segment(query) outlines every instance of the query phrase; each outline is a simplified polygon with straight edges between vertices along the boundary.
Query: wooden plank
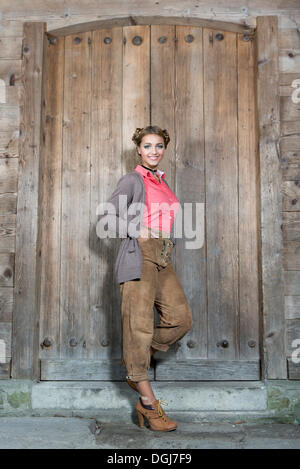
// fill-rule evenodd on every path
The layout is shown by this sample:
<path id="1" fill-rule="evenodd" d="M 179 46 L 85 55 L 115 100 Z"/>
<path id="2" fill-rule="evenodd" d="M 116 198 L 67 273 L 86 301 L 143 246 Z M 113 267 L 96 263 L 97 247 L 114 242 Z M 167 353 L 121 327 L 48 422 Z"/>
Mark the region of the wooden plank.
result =
<path id="1" fill-rule="evenodd" d="M 86 345 L 88 340 L 88 323 L 90 303 L 89 233 L 90 219 L 90 140 L 91 104 L 91 34 L 87 32 L 76 36 L 68 36 L 65 40 L 64 93 L 63 142 L 61 224 L 60 293 L 60 314 L 61 322 L 60 327 L 61 357 L 86 357 L 87 353 Z"/>
<path id="2" fill-rule="evenodd" d="M 295 73 L 300 72 L 300 51 L 295 49 L 296 43 L 293 49 L 280 49 L 279 52 L 279 66 L 280 72 L 285 73 Z"/>
<path id="3" fill-rule="evenodd" d="M 112 18 L 93 21 L 79 21 L 75 24 L 64 26 L 63 25 L 57 29 L 54 27 L 49 25 L 48 33 L 53 36 L 66 35 L 74 34 L 101 29 L 102 28 L 106 29 L 114 27 L 123 26 L 123 27 L 137 25 L 182 25 L 194 27 L 205 27 L 219 29 L 226 31 L 230 31 L 242 33 L 253 34 L 254 32 L 254 28 L 246 24 L 241 24 L 228 21 L 217 21 L 211 18 L 206 19 L 194 17 L 170 16 L 140 16 L 133 15 L 126 17 Z"/>
<path id="4" fill-rule="evenodd" d="M 288 372 L 288 379 L 292 380 L 296 380 L 300 379 L 300 367 L 299 363 L 294 363 L 291 358 L 288 358 L 287 360 Z M 298 356 L 299 358 L 299 353 Z"/>
<path id="5" fill-rule="evenodd" d="M 11 358 L 12 354 L 11 340 L 12 334 L 12 325 L 11 321 L 7 322 L 0 322 L 0 340 L 5 342 L 5 346 L 5 358 L 4 356 L 6 362 Z M 2 358 L 4 357 L 0 357 L 0 363 Z"/>
<path id="6" fill-rule="evenodd" d="M 279 41 L 279 48 L 282 49 L 300 49 L 300 37 L 299 33 L 296 28 L 294 29 L 284 30 L 280 30 L 279 33 L 278 37 Z"/>
<path id="7" fill-rule="evenodd" d="M 276 144 L 280 136 L 279 101 L 278 85 L 279 81 L 278 58 L 278 16 L 257 17 L 257 59 L 258 63 L 257 78 L 257 94 L 259 129 L 260 180 L 261 188 L 261 250 L 263 302 L 264 353 L 263 357 L 263 377 L 270 379 L 283 379 L 287 377 L 287 366 L 285 356 L 285 329 L 284 306 L 282 260 L 282 234 L 281 230 L 282 218 L 281 180 L 280 165 Z"/>
<path id="8" fill-rule="evenodd" d="M 23 37 L 23 22 L 21 21 L 7 20 L 8 19 L 2 17 L 1 20 L 0 34 L 0 38 L 7 37 L 14 37 L 19 36 Z"/>
<path id="9" fill-rule="evenodd" d="M 283 240 L 285 244 L 290 241 L 300 241 L 300 213 L 298 212 L 286 212 L 286 211 L 282 213 L 283 227 L 282 225 Z"/>
<path id="10" fill-rule="evenodd" d="M 199 380 L 208 381 L 239 380 L 243 381 L 248 380 L 260 380 L 260 360 L 202 360 L 190 359 L 188 362 L 184 361 L 176 361 L 172 360 L 166 361 L 156 361 L 155 376 L 155 381 L 179 381 L 186 380 L 195 381 Z"/>
<path id="11" fill-rule="evenodd" d="M 238 73 L 238 169 L 239 173 L 238 177 L 239 245 L 239 342 L 240 358 L 244 360 L 249 359 L 259 358 L 259 330 L 260 308 L 260 275 L 258 263 L 259 235 L 259 207 L 259 160 L 257 148 L 258 139 L 256 118 L 257 114 L 255 88 L 255 42 L 251 40 L 245 41 L 243 35 L 237 35 L 237 41 L 238 57 L 237 61 Z"/>
<path id="12" fill-rule="evenodd" d="M 12 106 L 18 106 L 21 98 L 21 87 L 20 83 L 21 79 L 21 67 L 22 61 L 20 60 L 0 59 L 0 77 L 5 83 L 5 99 L 4 103 Z"/>
<path id="13" fill-rule="evenodd" d="M 299 137 L 300 129 L 300 121 L 295 120 L 293 121 L 283 121 L 281 124 L 280 133 L 281 137 L 295 136 L 299 136 L 297 141 L 298 145 L 297 145 L 299 150 L 300 148 L 300 141 Z"/>
<path id="14" fill-rule="evenodd" d="M 287 151 L 300 149 L 300 137 L 297 135 L 290 135 L 286 137 L 281 137 L 280 142 L 280 146 L 283 151 Z"/>
<path id="15" fill-rule="evenodd" d="M 283 252 L 283 268 L 286 270 L 300 270 L 300 241 L 290 241 L 284 245 Z"/>
<path id="16" fill-rule="evenodd" d="M 13 288 L 9 287 L 0 287 L 0 322 L 11 322 L 12 318 L 13 306 Z"/>
<path id="17" fill-rule="evenodd" d="M 299 73 L 292 73 L 280 72 L 279 75 L 279 84 L 282 86 L 291 86 L 294 80 L 299 79 Z"/>
<path id="18" fill-rule="evenodd" d="M 296 151 L 291 151 L 281 152 L 281 164 L 282 178 L 284 181 L 287 180 L 300 180 L 300 150 L 294 150 Z"/>
<path id="19" fill-rule="evenodd" d="M 280 100 L 280 121 L 290 121 L 299 120 L 300 118 L 300 108 L 299 103 L 294 103 L 291 98 L 291 96 L 286 97 L 281 95 Z M 299 79 L 299 75 L 298 73 L 298 77 Z"/>
<path id="20" fill-rule="evenodd" d="M 300 295 L 300 272 L 298 271 L 285 271 L 284 274 L 284 294 L 287 295 Z"/>
<path id="21" fill-rule="evenodd" d="M 44 40 L 42 107 L 42 135 L 39 180 L 40 180 L 39 209 L 38 220 L 39 218 L 38 249 L 39 253 L 37 269 L 39 282 L 38 291 L 38 301 L 40 329 L 39 343 L 43 344 L 40 349 L 40 358 L 51 358 L 56 357 L 60 349 L 60 299 L 59 295 L 60 289 L 60 261 L 61 227 L 61 193 L 62 163 L 63 99 L 64 65 L 64 38 L 58 38 L 54 44 Z"/>
<path id="22" fill-rule="evenodd" d="M 24 23 L 23 64 L 23 82 L 24 94 L 22 102 L 22 112 L 21 125 L 22 133 L 20 143 L 20 158 L 18 184 L 18 205 L 17 216 L 15 281 L 14 300 L 13 331 L 12 345 L 13 349 L 12 366 L 12 378 L 30 378 L 37 377 L 39 373 L 38 360 L 38 316 L 36 304 L 36 284 L 37 280 L 36 273 L 38 213 L 38 196 L 40 141 L 41 103 L 41 83 L 44 33 L 46 28 L 44 23 Z"/>
<path id="23" fill-rule="evenodd" d="M 17 212 L 17 201 L 18 195 L 16 192 L 12 193 L 8 192 L 9 193 L 0 194 L 0 213 L 4 216 L 15 215 Z"/>
<path id="24" fill-rule="evenodd" d="M 15 252 L 15 247 L 16 225 L 16 214 L 7 214 L 0 217 L 0 251 L 8 253 L 11 252 Z"/>
<path id="25" fill-rule="evenodd" d="M 93 117 L 91 121 L 91 207 L 90 230 L 90 273 L 91 279 L 90 294 L 89 337 L 88 348 L 89 358 L 105 360 L 109 361 L 114 358 L 120 359 L 122 355 L 122 326 L 119 287 L 116 283 L 113 266 L 117 255 L 119 244 L 115 239 L 101 239 L 97 236 L 95 228 L 97 221 L 97 208 L 99 204 L 107 201 L 117 183 L 118 179 L 123 175 L 122 158 L 123 154 L 122 137 L 123 119 L 122 115 L 123 59 L 123 30 L 119 27 L 115 28 L 99 30 L 92 33 L 92 79 Z M 104 38 L 110 38 L 112 42 L 107 42 Z M 125 88 L 124 93 L 128 93 Z M 140 69 L 137 73 L 141 73 Z"/>
<path id="26" fill-rule="evenodd" d="M 174 105 L 174 97 L 181 87 L 181 83 L 177 83 L 177 89 L 175 89 L 175 77 L 182 79 L 176 74 L 180 70 L 188 80 L 186 66 L 188 65 L 183 62 L 182 40 L 183 41 L 182 33 L 183 29 L 179 26 L 167 25 L 154 25 L 151 26 L 151 63 L 150 67 L 151 73 L 151 123 L 167 129 L 170 135 L 177 135 L 178 128 L 175 129 L 174 116 L 177 113 Z M 175 187 L 175 179 L 177 175 L 175 160 L 175 139 L 171 138 L 160 167 L 166 174 L 166 179 L 173 191 Z M 178 47 L 175 50 L 175 41 Z M 179 96 L 178 107 L 181 99 Z M 186 30 L 191 29 L 186 26 Z M 189 100 L 189 95 L 185 97 Z M 186 87 L 189 84 L 185 83 Z"/>
<path id="27" fill-rule="evenodd" d="M 236 34 L 227 32 L 222 32 L 224 38 L 219 41 L 214 30 L 204 29 L 203 39 L 204 55 L 204 99 L 205 133 L 206 195 L 206 204 L 208 208 L 206 215 L 207 267 L 208 325 L 208 358 L 231 360 L 239 357 L 239 342 L 237 325 L 238 309 L 238 209 L 237 113 L 237 63 Z M 224 341 L 229 342 L 227 347 L 218 346 Z"/>
<path id="28" fill-rule="evenodd" d="M 151 94 L 150 55 L 151 47 L 150 26 L 127 26 L 123 28 L 123 83 L 122 138 L 122 159 L 119 165 L 123 175 L 130 171 L 134 170 L 138 161 L 136 147 L 132 141 L 132 137 L 137 127 L 147 127 L 151 122 L 151 117 L 150 98 Z M 133 44 L 133 40 L 136 36 L 141 38 L 142 42 L 138 45 Z M 126 346 L 123 335 L 122 342 L 122 349 Z M 121 307 L 117 310 L 121 312 Z"/>
<path id="29" fill-rule="evenodd" d="M 296 318 L 297 319 L 288 319 L 286 322 L 286 353 L 287 357 L 291 357 L 293 352 L 296 348 L 299 349 L 300 347 L 300 343 L 294 342 L 296 341 L 300 341 L 300 319 Z M 300 359 L 300 355 L 299 353 L 299 357 Z"/>
<path id="30" fill-rule="evenodd" d="M 22 51 L 22 42 L 23 38 L 24 37 L 21 36 L 17 37 L 2 37 L 0 41 L 1 41 L 0 54 L 0 59 L 21 59 Z"/>
<path id="31" fill-rule="evenodd" d="M 281 30 L 285 30 L 296 29 L 296 31 L 300 23 L 300 19 L 299 10 L 294 12 L 294 14 L 290 15 L 286 14 L 280 15 L 278 15 L 278 29 Z"/>
<path id="32" fill-rule="evenodd" d="M 283 181 L 282 184 L 282 209 L 285 211 L 292 211 L 292 212 L 296 211 L 300 209 L 300 191 L 299 180 L 295 180 L 293 181 Z"/>
<path id="33" fill-rule="evenodd" d="M 9 359 L 9 361 L 5 363 L 0 363 L 0 380 L 3 379 L 10 379 L 11 361 L 11 359 Z"/>
<path id="34" fill-rule="evenodd" d="M 15 105 L 1 104 L 0 111 L 0 131 L 13 131 L 20 123 L 20 107 L 19 105 Z"/>
<path id="35" fill-rule="evenodd" d="M 136 150 L 131 139 L 136 127 L 144 127 L 149 125 L 150 119 L 150 26 L 135 26 L 133 27 L 124 27 L 123 30 L 124 43 L 123 58 L 123 153 L 124 154 L 122 168 L 123 174 L 135 168 L 137 162 L 136 157 Z M 131 42 L 136 35 L 142 37 L 142 42 L 138 47 Z"/>
<path id="36" fill-rule="evenodd" d="M 176 26 L 176 34 L 174 87 L 169 86 L 169 93 L 176 97 L 175 104 L 166 106 L 167 101 L 164 96 L 161 96 L 160 112 L 156 113 L 163 116 L 163 107 L 169 107 L 174 113 L 176 144 L 171 162 L 176 171 L 176 183 L 173 187 L 182 207 L 182 238 L 177 239 L 175 250 L 175 261 L 176 271 L 193 313 L 193 327 L 180 341 L 180 347 L 176 349 L 176 359 L 188 361 L 192 358 L 207 357 L 207 303 L 206 280 L 206 263 L 205 240 L 199 239 L 205 229 L 203 222 L 199 217 L 199 213 L 196 209 L 196 204 L 204 204 L 205 200 L 204 151 L 203 79 L 203 28 L 188 26 Z M 192 204 L 193 221 L 188 225 L 190 232 L 187 231 L 188 221 L 185 212 L 185 204 Z M 195 240 L 191 240 L 191 231 L 197 228 L 196 236 L 199 241 L 198 247 Z M 171 84 L 170 78 L 165 80 L 165 94 L 168 93 L 168 80 Z M 197 223 L 201 222 L 201 226 L 196 225 L 196 213 L 197 215 Z M 161 60 L 161 69 L 166 60 Z M 157 75 L 159 75 L 159 67 L 156 68 Z M 194 243 L 194 250 L 189 245 Z"/>
<path id="37" fill-rule="evenodd" d="M 12 252 L 4 253 L 0 252 L 0 286 L 7 287 L 12 287 L 14 284 L 15 261 L 15 254 Z"/>
<path id="38" fill-rule="evenodd" d="M 15 129 L 10 131 L 0 131 L 0 158 L 18 157 L 19 153 L 19 131 L 20 130 L 15 127 Z"/>
<path id="39" fill-rule="evenodd" d="M 112 381 L 121 381 L 125 380 L 126 374 L 125 366 L 120 366 L 120 359 L 101 360 L 99 359 L 85 359 L 52 360 L 41 360 L 41 380 L 62 381 L 68 380 L 81 381 L 86 381 L 90 380 L 97 381 L 103 380 Z M 154 371 L 152 367 L 148 370 L 149 378 L 150 380 L 154 380 Z"/>
<path id="40" fill-rule="evenodd" d="M 300 284 L 298 285 L 299 289 L 299 294 L 294 296 L 285 296 L 285 317 L 287 320 L 290 319 L 300 319 Z"/>
<path id="41" fill-rule="evenodd" d="M 13 193 L 18 191 L 18 159 L 14 158 L 4 158 L 0 160 L 0 193 L 11 192 Z"/>
<path id="42" fill-rule="evenodd" d="M 175 48 L 176 26 L 165 24 L 159 25 L 153 24 L 151 27 L 151 62 L 150 66 L 151 76 L 151 91 L 150 95 L 151 117 L 151 123 L 158 125 L 163 129 L 167 128 L 170 135 L 175 135 L 176 131 L 174 126 L 175 122 L 174 96 L 176 95 L 175 86 Z M 174 139 L 171 138 L 163 159 L 159 166 L 165 173 L 168 184 L 174 191 L 177 175 L 177 170 L 175 160 L 175 154 L 176 152 Z M 178 245 L 176 245 L 171 258 L 174 266 L 177 266 L 177 261 Z M 159 324 L 160 319 L 158 310 L 155 305 L 154 311 L 155 327 Z M 166 353 L 166 357 L 172 356 L 176 348 L 170 347 Z M 163 354 L 165 357 L 165 352 L 157 352 L 157 356 Z"/>

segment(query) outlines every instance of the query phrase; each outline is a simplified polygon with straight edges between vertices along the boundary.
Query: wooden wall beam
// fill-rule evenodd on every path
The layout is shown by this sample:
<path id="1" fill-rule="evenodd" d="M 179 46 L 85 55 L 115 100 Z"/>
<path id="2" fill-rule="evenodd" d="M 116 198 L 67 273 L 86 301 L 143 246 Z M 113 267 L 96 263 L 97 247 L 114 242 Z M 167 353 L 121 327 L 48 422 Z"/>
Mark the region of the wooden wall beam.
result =
<path id="1" fill-rule="evenodd" d="M 257 101 L 259 136 L 261 208 L 261 251 L 263 310 L 262 314 L 263 338 L 263 354 L 262 358 L 264 379 L 287 379 L 287 368 L 285 346 L 284 288 L 283 277 L 282 251 L 283 247 L 282 234 L 282 211 L 281 174 L 279 148 L 280 126 L 279 99 L 278 38 L 278 16 L 262 16 L 257 18 Z"/>
<path id="2" fill-rule="evenodd" d="M 199 27 L 203 27 L 219 29 L 232 32 L 250 34 L 254 33 L 254 28 L 238 23 L 191 17 L 184 17 L 144 16 L 127 16 L 129 17 L 111 18 L 103 20 L 99 20 L 75 24 L 52 30 L 51 30 L 46 33 L 50 36 L 62 36 L 89 31 L 119 26 L 150 25 L 185 25 Z"/>
<path id="3" fill-rule="evenodd" d="M 12 339 L 12 378 L 25 378 L 30 379 L 39 377 L 39 323 L 37 303 L 37 279 L 36 268 L 37 254 L 39 168 L 40 146 L 42 74 L 43 64 L 43 47 L 47 23 L 37 22 L 24 23 L 24 35 L 22 53 L 22 84 L 21 113 L 18 182 L 18 193 L 16 227 L 15 276 Z"/>

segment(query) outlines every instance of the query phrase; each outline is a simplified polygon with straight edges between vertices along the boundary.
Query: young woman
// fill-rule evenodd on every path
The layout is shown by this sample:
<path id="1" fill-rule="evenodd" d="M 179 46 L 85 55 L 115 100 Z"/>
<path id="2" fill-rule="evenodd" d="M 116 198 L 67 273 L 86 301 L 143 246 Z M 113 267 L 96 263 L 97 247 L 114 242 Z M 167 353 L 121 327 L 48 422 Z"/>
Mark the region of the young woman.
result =
<path id="1" fill-rule="evenodd" d="M 145 128 L 137 128 L 132 138 L 136 146 L 138 157 L 138 164 L 133 172 L 126 174 L 119 180 L 116 188 L 109 200 L 113 205 L 119 224 L 117 235 L 125 238 L 121 244 L 116 261 L 115 271 L 120 288 L 122 303 L 123 349 L 123 359 L 121 363 L 125 364 L 128 384 L 141 395 L 136 406 L 140 426 L 143 427 L 144 415 L 148 420 L 152 430 L 169 431 L 177 429 L 176 422 L 167 417 L 160 405 L 168 403 L 156 398 L 149 381 L 148 372 L 151 357 L 157 350 L 166 351 L 170 345 L 182 338 L 192 327 L 192 312 L 170 259 L 173 247 L 176 243 L 173 234 L 173 222 L 180 204 L 177 198 L 166 182 L 164 172 L 158 169 L 170 139 L 168 132 L 157 126 L 149 126 Z M 132 215 L 130 207 L 137 203 L 141 206 L 138 230 L 132 232 L 130 225 L 136 214 Z M 154 304 L 160 316 L 160 324 L 154 329 Z M 127 204 L 121 205 L 119 196 L 127 196 Z"/>

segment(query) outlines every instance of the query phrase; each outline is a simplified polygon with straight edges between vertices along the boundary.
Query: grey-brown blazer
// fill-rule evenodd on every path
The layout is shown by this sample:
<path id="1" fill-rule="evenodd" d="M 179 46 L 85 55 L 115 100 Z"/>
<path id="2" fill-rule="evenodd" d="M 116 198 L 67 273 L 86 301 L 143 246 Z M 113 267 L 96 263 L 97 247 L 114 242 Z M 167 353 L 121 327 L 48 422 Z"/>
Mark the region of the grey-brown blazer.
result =
<path id="1" fill-rule="evenodd" d="M 141 229 L 141 223 L 143 219 L 145 198 L 145 187 L 143 177 L 139 172 L 135 170 L 121 177 L 117 183 L 117 186 L 107 202 L 111 203 L 115 207 L 115 211 L 111 211 L 104 215 L 100 215 L 99 221 L 104 221 L 103 217 L 105 217 L 105 223 L 111 221 L 115 221 L 116 230 L 113 234 L 114 237 L 123 238 L 117 255 L 114 270 L 118 284 L 131 280 L 141 278 L 142 270 L 142 252 L 137 238 Z M 130 215 L 130 206 L 137 203 L 142 205 L 137 219 L 136 212 Z M 120 205 L 119 195 L 127 195 L 127 205 Z M 170 235 L 170 239 L 176 244 L 173 233 L 174 231 L 174 223 Z M 134 228 L 138 234 L 133 234 L 131 227 Z M 165 179 L 162 179 L 162 183 L 166 183 L 169 188 L 169 186 Z M 127 223 L 124 222 L 127 215 Z M 115 226 L 112 222 L 111 226 Z"/>

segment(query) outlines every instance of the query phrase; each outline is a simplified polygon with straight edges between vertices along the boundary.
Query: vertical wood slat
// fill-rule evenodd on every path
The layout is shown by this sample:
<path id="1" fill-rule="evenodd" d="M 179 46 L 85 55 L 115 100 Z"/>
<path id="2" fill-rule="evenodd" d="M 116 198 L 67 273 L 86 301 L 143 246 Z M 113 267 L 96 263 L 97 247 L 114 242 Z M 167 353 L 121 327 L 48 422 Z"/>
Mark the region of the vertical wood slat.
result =
<path id="1" fill-rule="evenodd" d="M 259 212 L 259 165 L 257 147 L 256 114 L 255 78 L 255 47 L 254 38 L 245 42 L 243 35 L 237 34 L 238 60 L 238 149 L 239 159 L 238 163 L 239 179 L 239 287 L 239 333 L 240 359 L 253 359 L 259 357 L 259 321 L 260 307 L 259 288 L 258 253 Z"/>
<path id="2" fill-rule="evenodd" d="M 206 233 L 207 255 L 208 337 L 208 358 L 235 359 L 239 356 L 237 329 L 238 303 L 238 196 L 237 189 L 238 185 L 237 148 L 237 87 L 236 64 L 237 60 L 236 41 L 236 33 L 222 32 L 224 39 L 218 40 L 216 30 L 205 28 L 203 33 L 204 63 L 204 95 L 205 141 L 206 188 Z M 219 344 L 224 341 L 228 341 L 228 346 L 224 348 Z"/>
<path id="3" fill-rule="evenodd" d="M 135 146 L 131 140 L 136 127 L 144 127 L 150 124 L 150 26 L 128 26 L 123 28 L 124 45 L 123 60 L 123 134 L 122 138 L 123 146 L 123 159 L 122 170 L 124 174 L 133 170 L 136 166 L 137 161 L 135 157 L 136 153 Z M 142 42 L 139 46 L 132 43 L 135 36 L 141 36 Z"/>
<path id="4" fill-rule="evenodd" d="M 119 287 L 115 279 L 113 266 L 115 262 L 119 243 L 112 239 L 100 239 L 96 234 L 96 225 L 97 221 L 96 210 L 99 204 L 107 201 L 122 174 L 122 89 L 123 33 L 122 27 L 93 31 L 92 40 L 92 100 L 93 104 L 91 126 L 91 180 L 90 271 L 91 278 L 90 295 L 89 354 L 89 358 L 102 358 L 110 363 L 114 357 L 120 358 L 122 334 L 121 329 L 120 300 Z M 104 42 L 105 38 L 111 38 L 111 42 Z"/>
<path id="5" fill-rule="evenodd" d="M 151 25 L 151 63 L 150 67 L 151 73 L 151 92 L 150 96 L 151 116 L 151 125 L 158 125 L 163 129 L 167 128 L 171 139 L 169 143 L 163 159 L 159 167 L 165 172 L 168 184 L 174 189 L 175 185 L 175 170 L 176 166 L 175 161 L 175 138 L 174 117 L 175 109 L 174 105 L 175 87 L 175 26 L 171 25 Z M 167 359 L 174 353 L 171 348 L 166 352 L 157 352 L 156 357 L 163 357 Z M 155 306 L 155 327 L 160 321 L 159 310 Z M 172 254 L 172 260 L 176 266 L 175 251 Z M 159 39 L 165 37 L 165 42 Z"/>
<path id="6" fill-rule="evenodd" d="M 160 167 L 166 174 L 166 179 L 171 188 L 175 188 L 176 167 L 175 160 L 175 137 L 176 133 L 175 126 L 175 102 L 174 97 L 176 96 L 175 85 L 175 58 L 176 48 L 175 43 L 176 27 L 172 25 L 151 25 L 151 63 L 150 67 L 151 73 L 151 94 L 150 98 L 151 114 L 151 125 L 159 125 L 162 129 L 167 128 L 171 139 L 169 143 Z M 166 37 L 165 41 L 160 39 Z"/>
<path id="7" fill-rule="evenodd" d="M 90 295 L 90 254 L 89 239 L 90 213 L 90 147 L 91 95 L 91 33 L 86 33 L 68 36 L 65 41 L 63 144 L 62 183 L 61 240 L 61 276 L 60 280 L 61 290 L 60 296 L 61 336 L 61 356 L 76 358 L 80 357 L 87 358 L 87 353 Z"/>
<path id="8" fill-rule="evenodd" d="M 176 162 L 176 186 L 175 191 L 185 214 L 184 203 L 192 204 L 193 223 L 189 225 L 189 229 L 197 230 L 196 240 L 188 239 L 192 235 L 185 230 L 187 220 L 183 217 L 183 227 L 182 238 L 177 240 L 176 249 L 176 270 L 192 310 L 193 314 L 193 327 L 180 341 L 181 345 L 176 355 L 178 360 L 198 358 L 207 356 L 207 323 L 206 266 L 205 235 L 203 240 L 204 244 L 196 246 L 196 241 L 200 236 L 200 231 L 195 219 L 200 216 L 195 204 L 205 203 L 204 150 L 203 79 L 203 28 L 184 26 L 176 26 L 176 53 L 175 58 L 176 80 L 174 94 L 176 96 L 175 105 L 176 150 L 175 154 Z M 192 242 L 196 248 L 190 250 Z M 193 38 L 192 42 L 187 42 L 189 37 Z M 203 223 L 200 228 L 205 229 Z"/>
<path id="9" fill-rule="evenodd" d="M 18 193 L 16 229 L 15 276 L 14 299 L 12 343 L 13 350 L 12 365 L 12 378 L 31 378 L 39 376 L 38 350 L 38 315 L 36 297 L 36 267 L 38 220 L 38 201 L 41 111 L 41 78 L 43 67 L 43 43 L 45 39 L 46 23 L 33 22 L 24 24 L 23 56 L 22 67 L 23 92 L 21 114 L 21 126 L 22 133 L 20 137 Z"/>
<path id="10" fill-rule="evenodd" d="M 132 141 L 132 135 L 137 127 L 145 127 L 150 124 L 150 49 L 151 43 L 150 30 L 150 26 L 128 26 L 123 28 L 123 97 L 122 102 L 123 106 L 122 119 L 122 126 L 123 130 L 122 139 L 122 160 L 120 165 L 122 170 L 122 175 L 133 170 L 139 160 L 136 156 L 136 150 L 135 145 Z M 133 39 L 137 36 L 142 37 L 142 42 L 138 45 L 133 44 Z M 124 344 L 122 339 L 122 348 Z"/>
<path id="11" fill-rule="evenodd" d="M 40 358 L 44 359 L 57 357 L 60 349 L 60 339 L 59 335 L 60 325 L 60 300 L 59 296 L 60 288 L 60 252 L 61 230 L 61 172 L 62 150 L 63 85 L 64 75 L 64 38 L 60 37 L 54 42 L 44 41 L 44 48 L 42 111 L 43 134 L 41 141 L 40 174 L 39 223 L 38 291 L 39 295 L 40 334 L 39 343 L 44 345 L 40 350 Z"/>
<path id="12" fill-rule="evenodd" d="M 281 175 L 277 144 L 280 134 L 279 100 L 278 41 L 278 16 L 257 17 L 257 59 L 258 63 L 257 80 L 257 98 L 259 125 L 259 149 L 261 184 L 261 241 L 262 263 L 262 284 L 263 300 L 264 352 L 263 363 L 264 377 L 270 379 L 283 379 L 287 377 L 287 367 L 285 355 L 285 330 L 282 259 L 282 237 L 281 226 L 282 220 Z"/>

